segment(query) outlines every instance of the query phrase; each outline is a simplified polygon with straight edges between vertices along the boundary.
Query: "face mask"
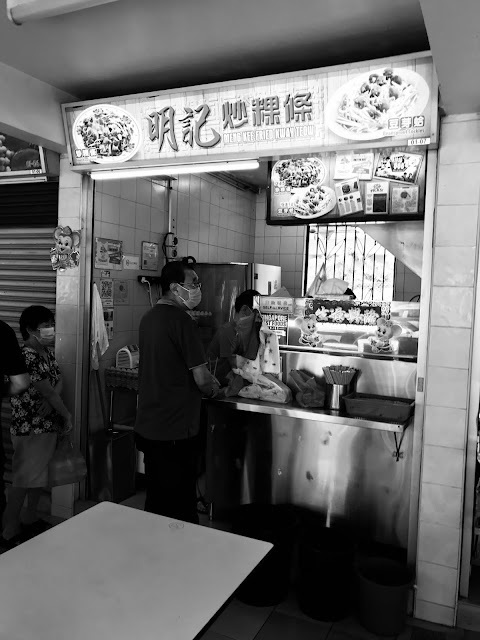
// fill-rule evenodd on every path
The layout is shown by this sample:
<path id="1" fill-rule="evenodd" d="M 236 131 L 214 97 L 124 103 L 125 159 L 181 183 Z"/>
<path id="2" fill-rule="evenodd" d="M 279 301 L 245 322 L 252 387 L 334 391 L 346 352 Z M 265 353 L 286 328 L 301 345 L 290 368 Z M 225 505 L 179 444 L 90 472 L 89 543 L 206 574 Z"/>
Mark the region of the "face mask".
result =
<path id="1" fill-rule="evenodd" d="M 55 339 L 55 327 L 44 327 L 39 329 L 40 337 L 41 338 L 37 338 L 38 342 L 43 345 L 50 345 L 54 343 Z"/>
<path id="2" fill-rule="evenodd" d="M 256 323 L 262 322 L 262 319 L 260 313 L 257 309 L 253 309 L 249 314 L 242 317 L 237 320 L 237 327 L 244 329 L 252 328 Z"/>
<path id="3" fill-rule="evenodd" d="M 193 290 L 188 289 L 179 284 L 177 285 L 186 291 L 187 291 L 188 295 L 187 299 L 182 298 L 177 292 L 177 294 L 188 309 L 192 310 L 200 304 L 202 297 L 202 293 L 200 287 Z"/>

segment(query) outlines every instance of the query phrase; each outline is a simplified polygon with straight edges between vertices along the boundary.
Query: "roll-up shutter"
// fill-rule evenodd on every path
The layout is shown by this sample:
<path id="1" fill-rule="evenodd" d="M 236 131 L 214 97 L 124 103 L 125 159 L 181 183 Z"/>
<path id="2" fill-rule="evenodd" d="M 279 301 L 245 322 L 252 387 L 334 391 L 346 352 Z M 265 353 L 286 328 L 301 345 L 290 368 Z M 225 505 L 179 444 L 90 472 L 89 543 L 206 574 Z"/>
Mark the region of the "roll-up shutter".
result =
<path id="1" fill-rule="evenodd" d="M 9 324 L 15 331 L 20 344 L 23 342 L 19 331 L 19 317 L 24 308 L 30 305 L 43 305 L 55 312 L 56 298 L 56 274 L 51 267 L 50 250 L 53 245 L 53 234 L 58 218 L 58 184 L 52 183 L 56 189 L 56 197 L 48 182 L 34 187 L 47 187 L 49 203 L 45 209 L 45 197 L 38 199 L 38 194 L 33 190 L 25 190 L 26 185 L 8 185 L 0 186 L 0 319 Z M 11 479 L 11 468 L 12 446 L 9 432 L 10 420 L 10 404 L 8 399 L 3 401 L 1 412 L 2 435 L 6 456 L 5 479 L 8 483 Z M 8 215 L 11 220 L 15 219 L 17 203 L 23 212 L 16 226 L 3 224 L 3 214 Z M 5 199 L 9 199 L 12 193 L 10 187 L 17 188 L 17 200 L 11 198 L 8 211 L 4 209 Z M 8 197 L 5 190 L 9 191 Z"/>
<path id="2" fill-rule="evenodd" d="M 4 227 L 47 225 L 56 226 L 58 218 L 58 182 L 45 182 L 18 184 L 6 184 L 2 185 L 0 180 L 0 231 Z"/>

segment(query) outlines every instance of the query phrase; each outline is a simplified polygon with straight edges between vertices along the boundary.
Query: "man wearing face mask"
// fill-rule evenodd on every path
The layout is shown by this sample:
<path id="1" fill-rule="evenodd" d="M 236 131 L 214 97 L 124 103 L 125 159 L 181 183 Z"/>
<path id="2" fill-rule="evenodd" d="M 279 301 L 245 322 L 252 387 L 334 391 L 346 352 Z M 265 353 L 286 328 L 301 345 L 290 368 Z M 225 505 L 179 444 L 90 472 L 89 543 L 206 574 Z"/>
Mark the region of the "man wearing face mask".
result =
<path id="1" fill-rule="evenodd" d="M 214 336 L 207 350 L 207 358 L 215 370 L 215 374 L 222 386 L 228 385 L 228 374 L 236 364 L 236 354 L 241 355 L 250 359 L 255 359 L 259 345 L 258 336 L 258 330 L 261 324 L 261 318 L 258 312 L 253 309 L 254 297 L 261 295 L 255 290 L 250 289 L 244 291 L 236 298 L 234 307 L 235 311 L 233 319 L 220 327 Z"/>
<path id="2" fill-rule="evenodd" d="M 163 296 L 158 302 L 141 320 L 139 332 L 139 345 L 140 351 L 138 408 L 135 428 L 137 448 L 144 453 L 146 492 L 145 511 L 195 523 L 198 523 L 196 485 L 198 448 L 197 441 L 200 425 L 201 396 L 214 397 L 218 391 L 218 383 L 208 370 L 198 328 L 188 312 L 196 307 L 201 301 L 201 284 L 192 266 L 185 262 L 175 261 L 166 264 L 162 270 L 160 281 Z"/>
<path id="3" fill-rule="evenodd" d="M 23 311 L 20 318 L 20 329 L 24 342 L 22 353 L 31 382 L 29 386 L 23 393 L 11 397 L 12 415 L 10 430 L 14 453 L 12 463 L 12 486 L 9 492 L 3 522 L 2 544 L 13 546 L 20 541 L 19 534 L 29 537 L 46 529 L 47 524 L 38 519 L 37 508 L 42 492 L 48 485 L 48 466 L 56 447 L 57 437 L 72 430 L 71 416 L 61 397 L 63 383 L 61 374 L 52 348 L 55 341 L 54 315 L 48 308 L 41 306 L 30 306 Z M 20 515 L 26 498 L 27 500 L 23 523 L 20 522 Z"/>

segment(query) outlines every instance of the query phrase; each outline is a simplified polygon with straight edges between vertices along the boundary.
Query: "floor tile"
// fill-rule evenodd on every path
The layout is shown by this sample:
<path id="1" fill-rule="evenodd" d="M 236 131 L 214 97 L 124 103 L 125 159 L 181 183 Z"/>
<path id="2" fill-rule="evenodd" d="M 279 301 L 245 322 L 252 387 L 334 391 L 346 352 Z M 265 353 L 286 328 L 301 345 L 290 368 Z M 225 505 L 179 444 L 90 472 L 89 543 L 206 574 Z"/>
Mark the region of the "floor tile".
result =
<path id="1" fill-rule="evenodd" d="M 120 503 L 125 506 L 142 510 L 144 509 L 145 499 L 145 492 L 141 491 Z"/>
<path id="2" fill-rule="evenodd" d="M 209 629 L 203 634 L 196 637 L 195 640 L 232 640 L 226 636 L 221 635 Z"/>
<path id="3" fill-rule="evenodd" d="M 292 589 L 289 593 L 286 599 L 275 607 L 275 612 L 293 617 L 320 625 L 324 627 L 329 631 L 333 624 L 330 622 L 317 621 L 302 612 L 298 604 L 295 592 Z"/>
<path id="4" fill-rule="evenodd" d="M 361 625 L 357 618 L 353 616 L 348 617 L 333 623 L 332 629 L 328 637 L 329 639 L 336 640 L 336 633 L 342 636 L 345 635 L 361 640 L 377 640 L 378 636 L 370 632 Z"/>
<path id="5" fill-rule="evenodd" d="M 274 612 L 265 623 L 254 640 L 326 640 L 329 631 L 328 626 L 323 627 L 312 621 L 308 621 L 276 612 Z"/>
<path id="6" fill-rule="evenodd" d="M 327 637 L 327 640 L 358 640 L 358 638 L 362 638 L 362 636 L 353 635 L 344 631 L 335 630 L 333 627 Z M 389 640 L 388 638 L 384 638 L 381 640 Z M 375 637 L 377 636 L 372 636 Z"/>
<path id="7" fill-rule="evenodd" d="M 221 635 L 227 636 L 233 640 L 253 640 L 265 623 L 273 611 L 273 607 L 255 607 L 244 604 L 237 600 L 233 600 L 212 624 L 209 630 Z"/>

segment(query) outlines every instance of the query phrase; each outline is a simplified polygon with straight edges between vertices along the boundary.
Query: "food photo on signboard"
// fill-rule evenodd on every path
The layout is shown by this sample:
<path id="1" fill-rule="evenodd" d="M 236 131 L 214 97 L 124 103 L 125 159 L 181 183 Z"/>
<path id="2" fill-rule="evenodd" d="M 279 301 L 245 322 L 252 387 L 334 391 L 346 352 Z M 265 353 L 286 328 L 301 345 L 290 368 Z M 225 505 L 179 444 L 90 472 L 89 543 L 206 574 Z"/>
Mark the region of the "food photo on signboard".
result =
<path id="1" fill-rule="evenodd" d="M 267 224 L 293 225 L 324 223 L 341 220 L 349 221 L 411 219 L 422 217 L 424 210 L 425 188 L 425 149 L 419 148 L 388 147 L 366 151 L 330 152 L 293 157 L 269 163 L 270 182 L 267 191 Z"/>

